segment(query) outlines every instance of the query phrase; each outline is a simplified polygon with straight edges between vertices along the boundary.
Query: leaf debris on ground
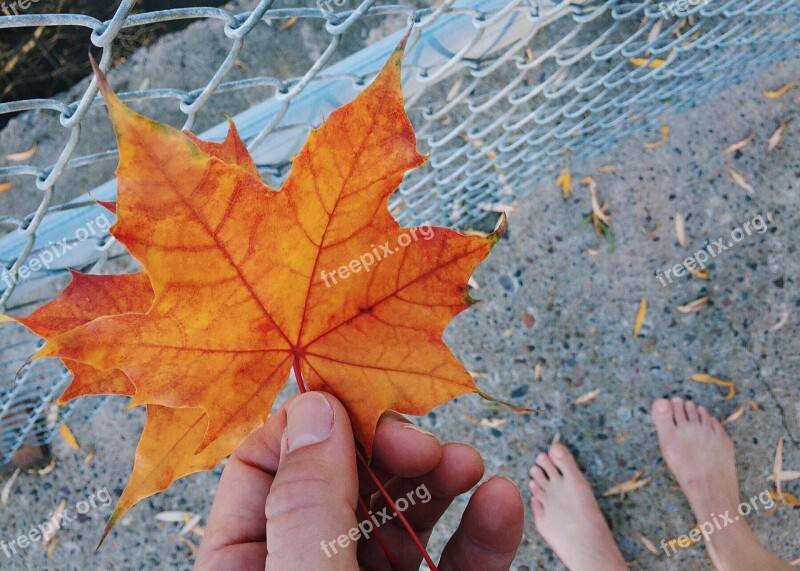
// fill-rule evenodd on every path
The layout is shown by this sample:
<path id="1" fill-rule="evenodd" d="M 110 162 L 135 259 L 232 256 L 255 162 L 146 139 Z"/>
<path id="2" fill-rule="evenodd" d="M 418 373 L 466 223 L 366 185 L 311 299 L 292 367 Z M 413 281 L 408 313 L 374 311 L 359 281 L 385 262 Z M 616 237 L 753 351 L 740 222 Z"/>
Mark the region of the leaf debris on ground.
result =
<path id="1" fill-rule="evenodd" d="M 584 394 L 575 399 L 574 404 L 579 405 L 587 404 L 597 398 L 600 394 L 603 389 L 599 388 Z"/>
<path id="2" fill-rule="evenodd" d="M 670 131 L 669 127 L 666 123 L 666 115 L 662 115 L 662 124 L 660 130 L 661 135 L 661 139 L 657 141 L 651 142 L 645 142 L 643 146 L 647 149 L 654 149 L 659 147 L 666 143 L 668 139 Z"/>
<path id="3" fill-rule="evenodd" d="M 686 238 L 685 225 L 685 221 L 683 215 L 680 213 L 676 213 L 674 217 L 674 221 L 676 236 L 679 243 L 681 247 L 685 247 L 687 242 Z"/>
<path id="4" fill-rule="evenodd" d="M 571 181 L 572 177 L 568 167 L 565 166 L 561 171 L 556 181 L 562 191 L 562 195 L 564 199 L 569 198 L 572 188 Z"/>
<path id="5" fill-rule="evenodd" d="M 11 182 L 6 182 L 4 183 L 0 183 L 0 194 L 9 190 L 13 187 L 13 183 Z"/>
<path id="6" fill-rule="evenodd" d="M 800 479 L 800 470 L 783 470 L 783 443 L 784 439 L 782 435 L 779 439 L 776 450 L 772 473 L 768 479 L 770 481 L 774 481 L 778 495 L 783 494 L 782 483 Z"/>
<path id="7" fill-rule="evenodd" d="M 71 448 L 79 451 L 80 447 L 75 436 L 71 430 L 66 423 L 62 423 L 59 429 L 59 433 L 62 438 L 67 444 Z"/>
<path id="8" fill-rule="evenodd" d="M 754 132 L 752 130 L 746 138 L 734 143 L 728 147 L 724 151 L 724 155 L 728 155 L 733 153 L 744 148 L 748 145 L 754 140 L 755 136 Z"/>
<path id="9" fill-rule="evenodd" d="M 647 300 L 644 296 L 641 300 L 639 310 L 636 317 L 634 327 L 634 337 L 638 337 L 646 316 L 648 305 Z"/>
<path id="10" fill-rule="evenodd" d="M 34 143 L 30 148 L 24 151 L 14 153 L 10 153 L 4 156 L 6 160 L 12 162 L 20 162 L 25 161 L 33 157 L 36 154 L 38 146 Z"/>
<path id="11" fill-rule="evenodd" d="M 800 87 L 800 81 L 793 81 L 774 91 L 764 91 L 763 94 L 766 97 L 772 99 L 777 99 L 782 97 L 790 90 L 794 88 Z"/>
<path id="12" fill-rule="evenodd" d="M 755 190 L 746 180 L 743 175 L 742 175 L 730 166 L 727 166 L 726 168 L 736 184 L 747 192 L 752 195 L 755 194 Z"/>
<path id="13" fill-rule="evenodd" d="M 725 397 L 725 400 L 732 400 L 736 394 L 736 390 L 734 382 L 707 374 L 703 373 L 692 374 L 691 379 L 696 382 L 706 384 L 713 384 L 719 386 L 725 387 L 729 390 Z"/>
<path id="14" fill-rule="evenodd" d="M 794 118 L 790 117 L 780 121 L 779 126 L 770 138 L 768 142 L 768 152 L 770 152 L 776 148 L 780 143 L 783 137 L 786 128 L 790 125 Z"/>
<path id="15" fill-rule="evenodd" d="M 686 314 L 696 312 L 703 308 L 703 307 L 707 305 L 711 298 L 710 293 L 686 304 L 680 305 L 676 308 L 679 313 Z"/>
<path id="16" fill-rule="evenodd" d="M 13 486 L 21 471 L 21 467 L 17 467 L 3 487 L 0 493 L 0 502 L 3 506 L 7 505 L 11 490 Z"/>
<path id="17" fill-rule="evenodd" d="M 652 477 L 647 477 L 641 480 L 642 470 L 637 470 L 631 478 L 612 487 L 602 494 L 603 497 L 608 497 L 617 495 L 622 496 L 626 494 L 639 489 L 647 485 L 652 481 Z"/>

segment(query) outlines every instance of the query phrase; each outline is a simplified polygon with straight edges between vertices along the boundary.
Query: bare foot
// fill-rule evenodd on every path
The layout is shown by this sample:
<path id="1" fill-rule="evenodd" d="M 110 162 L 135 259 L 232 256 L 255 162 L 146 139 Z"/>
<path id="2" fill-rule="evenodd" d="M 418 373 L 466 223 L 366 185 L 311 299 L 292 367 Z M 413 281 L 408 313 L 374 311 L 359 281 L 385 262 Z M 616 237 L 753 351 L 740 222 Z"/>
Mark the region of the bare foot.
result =
<path id="1" fill-rule="evenodd" d="M 721 571 L 767 571 L 792 569 L 766 550 L 752 531 L 739 511 L 740 498 L 736 472 L 734 446 L 719 420 L 713 418 L 705 408 L 679 398 L 655 400 L 652 409 L 652 416 L 657 432 L 662 455 L 691 505 L 714 565 Z"/>
<path id="2" fill-rule="evenodd" d="M 555 444 L 547 454 L 541 453 L 530 471 L 531 479 L 528 486 L 532 494 L 531 505 L 534 513 L 536 529 L 570 571 L 627 571 L 627 566 L 600 510 L 591 488 L 567 448 L 560 444 Z"/>

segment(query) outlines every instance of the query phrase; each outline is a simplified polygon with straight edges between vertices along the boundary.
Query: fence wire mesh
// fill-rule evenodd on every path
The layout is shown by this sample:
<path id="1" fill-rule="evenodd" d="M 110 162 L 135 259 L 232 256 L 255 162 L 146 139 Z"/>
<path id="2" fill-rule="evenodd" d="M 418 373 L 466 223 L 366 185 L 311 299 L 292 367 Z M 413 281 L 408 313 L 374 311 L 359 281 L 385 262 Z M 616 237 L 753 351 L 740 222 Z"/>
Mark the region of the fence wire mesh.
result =
<path id="1" fill-rule="evenodd" d="M 271 89 L 271 96 L 234 118 L 266 181 L 276 185 L 281 183 L 310 128 L 317 126 L 332 109 L 350 99 L 370 81 L 404 31 L 403 16 L 414 26 L 405 63 L 404 90 L 422 151 L 430 154 L 430 162 L 408 176 L 391 201 L 391 210 L 403 225 L 426 222 L 461 228 L 479 225 L 493 211 L 528 194 L 534 180 L 550 177 L 571 160 L 603 153 L 629 134 L 655 127 L 669 114 L 697 104 L 768 63 L 798 56 L 800 33 L 800 0 L 639 0 L 445 0 L 423 9 L 368 0 L 349 10 L 342 0 L 332 0 L 315 7 L 277 7 L 275 0 L 262 0 L 248 12 L 216 7 L 173 9 L 130 15 L 136 0 L 123 0 L 112 19 L 104 22 L 79 14 L 24 14 L 0 17 L 0 30 L 22 27 L 81 26 L 91 30 L 90 43 L 101 50 L 100 67 L 107 72 L 112 65 L 112 47 L 123 29 L 179 19 L 216 20 L 229 42 L 229 51 L 208 82 L 192 90 L 150 89 L 121 93 L 123 101 L 150 100 L 179 107 L 185 118 L 183 128 L 191 129 L 211 99 L 242 90 Z M 66 170 L 87 168 L 116 157 L 116 150 L 103 148 L 76 157 L 82 124 L 90 108 L 101 105 L 94 80 L 79 100 L 38 99 L 0 103 L 0 114 L 30 111 L 56 114 L 67 135 L 63 150 L 53 165 L 0 166 L 0 181 L 14 177 L 34 177 L 42 199 L 38 211 L 26 217 L 0 215 L 0 225 L 11 229 L 0 241 L 0 312 L 26 311 L 50 299 L 64 282 L 65 267 L 97 272 L 130 268 L 131 261 L 107 233 L 79 233 L 102 212 L 86 197 L 63 204 L 56 189 Z M 66 370 L 52 362 L 37 362 L 16 373 L 39 343 L 18 326 L 0 328 L 0 464 L 8 462 L 21 443 L 46 444 L 75 406 L 56 407 L 53 402 L 69 381 Z M 261 76 L 225 81 L 250 34 L 261 25 L 275 30 L 300 20 L 315 20 L 329 39 L 326 49 L 305 73 L 296 77 Z M 337 62 L 334 57 L 357 22 L 378 28 L 383 21 L 396 23 L 397 32 Z M 114 181 L 92 191 L 94 198 L 113 199 Z M 80 405 L 82 415 L 97 409 L 100 400 L 88 399 Z M 207 138 L 222 139 L 224 124 L 204 133 Z M 42 268 L 42 258 L 48 250 L 55 261 Z"/>

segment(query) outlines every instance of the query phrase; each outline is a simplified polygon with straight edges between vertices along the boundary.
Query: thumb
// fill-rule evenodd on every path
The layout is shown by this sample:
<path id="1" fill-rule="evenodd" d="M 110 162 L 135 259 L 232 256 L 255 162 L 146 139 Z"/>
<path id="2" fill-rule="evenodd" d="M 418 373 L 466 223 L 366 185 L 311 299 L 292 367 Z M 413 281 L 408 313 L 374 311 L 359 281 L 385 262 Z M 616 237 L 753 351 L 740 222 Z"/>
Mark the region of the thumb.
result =
<path id="1" fill-rule="evenodd" d="M 357 569 L 356 542 L 347 537 L 351 529 L 356 528 L 355 508 L 357 500 L 358 486 L 353 435 L 348 416 L 340 402 L 330 395 L 319 392 L 309 392 L 296 397 L 286 406 L 287 426 L 282 442 L 280 462 L 266 502 L 267 532 L 267 555 L 266 571 L 284 571 L 288 569 L 311 569 L 325 571 Z"/>

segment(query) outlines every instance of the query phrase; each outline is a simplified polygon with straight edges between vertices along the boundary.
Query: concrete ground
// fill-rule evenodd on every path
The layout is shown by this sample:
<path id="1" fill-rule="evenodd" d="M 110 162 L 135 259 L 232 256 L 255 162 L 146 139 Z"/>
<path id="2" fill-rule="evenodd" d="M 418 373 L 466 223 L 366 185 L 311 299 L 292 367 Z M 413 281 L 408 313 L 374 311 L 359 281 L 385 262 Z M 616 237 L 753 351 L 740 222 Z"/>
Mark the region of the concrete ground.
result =
<path id="1" fill-rule="evenodd" d="M 696 523 L 661 458 L 647 412 L 653 399 L 665 395 L 687 395 L 723 419 L 744 406 L 742 416 L 726 425 L 736 444 L 743 498 L 774 488 L 768 478 L 779 437 L 784 437 L 784 466 L 800 469 L 800 261 L 799 257 L 800 88 L 775 101 L 760 94 L 800 78 L 800 59 L 766 68 L 755 79 L 721 94 L 711 103 L 671 119 L 668 142 L 653 150 L 642 145 L 659 137 L 657 132 L 631 140 L 600 158 L 572 164 L 575 186 L 571 199 L 563 200 L 553 180 L 544 180 L 511 213 L 508 235 L 475 274 L 482 301 L 454 321 L 445 338 L 485 391 L 545 411 L 523 416 L 491 406 L 474 396 L 461 397 L 418 421 L 443 439 L 465 441 L 477 447 L 486 460 L 487 474 L 507 474 L 524 490 L 528 466 L 557 434 L 574 451 L 598 494 L 641 471 L 653 481 L 627 496 L 600 501 L 626 558 L 647 571 L 711 569 L 703 546 L 689 547 L 673 557 L 648 552 L 639 535 L 656 544 L 688 532 Z M 55 468 L 47 474 L 24 470 L 10 489 L 7 506 L 0 503 L 0 541 L 7 542 L 45 521 L 62 501 L 71 520 L 58 534 L 51 555 L 38 543 L 8 558 L 0 550 L 0 569 L 189 569 L 199 535 L 177 536 L 182 524 L 158 521 L 155 514 L 176 510 L 207 517 L 221 469 L 180 480 L 165 493 L 142 502 L 123 518 L 97 555 L 93 551 L 111 508 L 98 498 L 86 514 L 77 515 L 78 503 L 105 488 L 115 499 L 124 487 L 143 420 L 142 411 L 125 412 L 124 401 L 113 401 L 90 421 L 70 424 L 82 450 L 72 450 L 60 438 L 54 446 Z M 683 276 L 663 287 L 654 273 L 679 263 L 711 241 L 731 242 L 731 232 L 760 215 L 771 223 L 764 234 L 752 233 L 711 260 L 709 282 Z M 196 69 L 208 57 L 220 58 L 219 44 L 197 43 L 199 54 L 176 55 L 163 47 L 134 58 L 125 74 L 132 88 L 142 81 L 143 70 L 164 69 L 151 83 L 183 81 L 179 68 Z M 770 549 L 788 561 L 800 557 L 800 509 L 781 507 L 754 513 L 747 519 Z M 611 215 L 616 251 L 580 222 L 591 209 L 588 190 L 576 182 L 582 176 L 593 176 Z M 554 570 L 563 568 L 537 535 L 529 509 L 524 538 L 514 570 Z M 0 136 L 4 153 L 30 127 L 49 129 L 46 117 L 32 116 L 15 120 Z M 720 387 L 692 382 L 691 375 L 702 372 L 733 380 L 738 393 L 728 402 Z M 431 542 L 436 554 L 456 525 L 464 500 L 449 512 Z M 28 198 L 3 197 L 2 212 L 26 213 L 38 201 Z M 794 117 L 779 148 L 767 153 L 767 140 L 786 117 Z M 86 175 L 77 172 L 66 187 L 90 188 L 109 173 Z M 712 301 L 696 313 L 682 314 L 676 308 L 709 293 Z M 639 338 L 633 336 L 634 320 L 642 297 L 650 304 Z M 752 131 L 756 139 L 740 151 L 725 157 L 723 150 Z M 686 221 L 686 246 L 678 245 L 673 217 L 680 213 Z M 734 183 L 726 165 L 741 173 L 756 192 L 750 195 Z M 601 393 L 587 404 L 574 404 L 576 399 L 598 388 Z M 259 65 L 259 53 L 250 53 L 243 65 Z M 249 104 L 243 93 L 228 113 Z M 800 496 L 800 482 L 789 482 L 786 490 Z M 616 173 L 599 173 L 604 165 L 615 165 Z M 111 137 L 106 126 L 97 130 L 97 137 Z M 52 149 L 43 137 L 41 153 Z M 309 40 L 299 28 L 297 42 Z"/>

